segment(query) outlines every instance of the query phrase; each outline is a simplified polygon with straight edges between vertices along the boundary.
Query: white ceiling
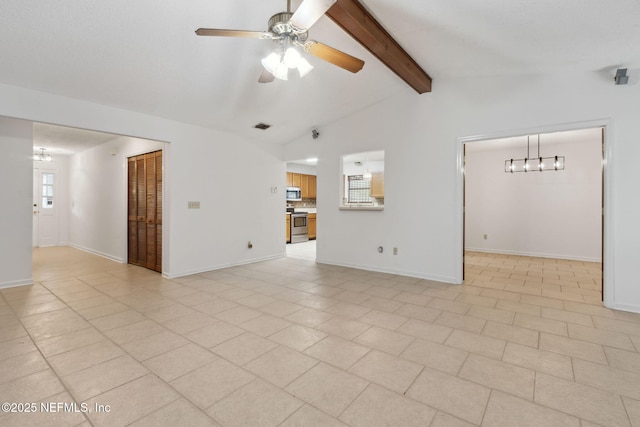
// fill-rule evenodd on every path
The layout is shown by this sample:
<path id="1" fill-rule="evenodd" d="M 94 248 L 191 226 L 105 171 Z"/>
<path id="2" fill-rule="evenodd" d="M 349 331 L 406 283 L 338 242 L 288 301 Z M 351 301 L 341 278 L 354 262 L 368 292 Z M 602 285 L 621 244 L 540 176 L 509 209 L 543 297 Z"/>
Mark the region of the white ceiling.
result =
<path id="1" fill-rule="evenodd" d="M 193 31 L 199 27 L 266 30 L 269 16 L 286 8 L 286 0 L 163 0 L 109 1 L 87 0 L 0 0 L 1 21 L 0 34 L 1 82 L 236 133 L 263 142 L 284 143 L 398 93 L 427 97 L 431 94 L 418 95 L 325 16 L 310 30 L 310 37 L 366 60 L 363 71 L 355 75 L 312 57 L 308 60 L 316 67 L 307 77 L 258 85 L 261 58 L 271 49 L 269 41 L 196 36 Z M 438 91 L 438 79 L 467 76 L 523 75 L 541 73 L 565 73 L 567 80 L 574 72 L 600 72 L 621 66 L 640 67 L 640 0 L 521 1 L 503 0 L 360 0 L 382 24 L 434 79 L 433 90 Z M 274 125 L 267 131 L 252 129 L 258 121 Z M 301 1 L 292 0 L 294 10 Z"/>

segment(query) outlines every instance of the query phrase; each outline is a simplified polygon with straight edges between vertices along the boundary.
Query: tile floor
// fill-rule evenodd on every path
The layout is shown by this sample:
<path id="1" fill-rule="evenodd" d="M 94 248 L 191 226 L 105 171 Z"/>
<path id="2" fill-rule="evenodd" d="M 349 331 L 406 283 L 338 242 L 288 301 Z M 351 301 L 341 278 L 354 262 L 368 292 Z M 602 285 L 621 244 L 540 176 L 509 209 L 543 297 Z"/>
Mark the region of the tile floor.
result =
<path id="1" fill-rule="evenodd" d="M 290 257 L 169 280 L 142 268 L 121 264 L 65 247 L 34 250 L 36 285 L 0 291 L 0 401 L 5 402 L 47 404 L 57 412 L 0 413 L 0 425 L 91 425 L 356 426 L 640 426 L 640 315 L 605 309 L 599 301 L 600 265 L 590 263 L 469 253 L 466 258 L 466 284 L 459 287 L 431 281 L 325 265 Z M 52 404 L 78 404 L 76 412 Z"/>

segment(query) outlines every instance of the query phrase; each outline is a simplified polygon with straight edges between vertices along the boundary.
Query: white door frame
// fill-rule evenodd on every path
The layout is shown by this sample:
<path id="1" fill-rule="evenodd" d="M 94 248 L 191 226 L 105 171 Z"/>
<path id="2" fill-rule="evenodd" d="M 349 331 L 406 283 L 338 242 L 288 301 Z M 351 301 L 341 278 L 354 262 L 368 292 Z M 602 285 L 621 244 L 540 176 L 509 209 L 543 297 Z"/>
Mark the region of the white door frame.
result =
<path id="1" fill-rule="evenodd" d="M 614 189 L 612 171 L 614 160 L 612 145 L 613 137 L 613 119 L 598 119 L 588 121 L 543 126 L 516 130 L 502 131 L 480 135 L 459 137 L 457 141 L 456 188 L 456 220 L 458 225 L 455 232 L 456 243 L 455 264 L 459 266 L 459 270 L 455 274 L 456 282 L 461 284 L 463 280 L 464 230 L 464 144 L 488 140 L 513 137 L 530 134 L 540 134 L 602 127 L 604 129 L 603 136 L 604 149 L 603 154 L 603 230 L 603 292 L 604 306 L 613 307 L 614 303 L 615 284 L 614 275 L 614 234 L 613 211 L 614 207 L 612 202 Z"/>

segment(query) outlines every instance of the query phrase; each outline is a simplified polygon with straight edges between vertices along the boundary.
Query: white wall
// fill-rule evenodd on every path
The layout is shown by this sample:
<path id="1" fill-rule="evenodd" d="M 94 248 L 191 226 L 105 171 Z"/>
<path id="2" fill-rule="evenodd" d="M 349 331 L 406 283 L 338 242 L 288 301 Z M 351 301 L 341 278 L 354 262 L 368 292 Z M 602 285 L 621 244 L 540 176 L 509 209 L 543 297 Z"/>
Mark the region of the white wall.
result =
<path id="1" fill-rule="evenodd" d="M 616 226 L 605 232 L 605 247 L 609 247 L 613 256 L 605 262 L 605 304 L 616 308 L 640 311 L 640 288 L 637 284 L 637 261 L 640 257 L 640 193 L 637 189 L 635 173 L 637 160 L 640 156 L 638 109 L 640 85 L 614 86 L 612 76 L 595 73 L 573 74 L 570 80 L 562 76 L 543 76 L 448 79 L 435 80 L 432 93 L 422 95 L 406 92 L 332 124 L 325 124 L 320 138 L 313 144 L 303 138 L 286 145 L 285 159 L 304 158 L 312 153 L 319 157 L 318 209 L 323 215 L 322 228 L 317 231 L 324 237 L 317 244 L 317 261 L 407 274 L 459 284 L 462 274 L 462 175 L 458 164 L 459 138 L 496 134 L 517 135 L 562 125 L 569 128 L 576 122 L 610 119 L 607 129 L 607 187 L 612 189 L 604 195 L 609 207 L 608 221 Z M 339 156 L 349 153 L 385 149 L 385 210 L 381 212 L 347 212 L 338 210 L 340 186 Z M 399 247 L 398 255 L 394 256 L 390 250 L 378 255 L 376 247 Z"/>
<path id="2" fill-rule="evenodd" d="M 541 156 L 565 156 L 566 166 L 564 170 L 526 173 L 504 173 L 505 159 L 526 157 L 526 137 L 504 147 L 501 140 L 466 143 L 465 168 L 465 249 L 479 251 L 599 262 L 601 257 L 602 151 L 602 129 L 590 129 L 565 133 L 566 137 L 575 136 L 570 142 L 558 142 L 559 133 L 542 135 Z M 531 157 L 537 156 L 534 138 L 531 143 Z"/>
<path id="3" fill-rule="evenodd" d="M 127 262 L 127 157 L 153 151 L 161 150 L 164 144 L 160 142 L 114 135 L 114 139 L 106 143 L 73 155 L 70 162 L 70 200 L 68 205 L 70 221 L 69 245 L 121 262 Z"/>
<path id="4" fill-rule="evenodd" d="M 32 283 L 32 187 L 32 136 L 33 132 L 31 122 L 0 117 L 0 174 L 0 208 L 0 288 L 15 286 Z"/>
<path id="5" fill-rule="evenodd" d="M 316 175 L 316 167 L 313 165 L 305 165 L 297 163 L 287 163 L 286 166 L 286 172 L 290 172 L 303 174 L 310 175 Z"/>
<path id="6" fill-rule="evenodd" d="M 165 207 L 163 222 L 163 274 L 171 277 L 285 255 L 283 209 L 285 202 L 284 188 L 286 184 L 285 165 L 280 147 L 257 143 L 226 133 L 137 113 L 8 85 L 0 84 L 0 116 L 4 116 L 169 142 L 165 147 Z M 7 245 L 29 244 L 28 263 L 31 264 L 31 165 L 32 144 L 30 140 L 27 148 L 29 159 L 24 166 L 28 184 L 29 210 L 25 213 L 29 226 L 28 236 L 16 235 L 7 240 Z M 187 210 L 187 201 L 201 201 L 201 210 Z M 0 158 L 0 171 L 10 162 L 4 153 Z M 1 223 L 8 227 L 13 227 L 13 217 Z M 5 203 L 19 202 L 18 197 L 12 196 Z M 278 193 L 270 193 L 271 186 L 279 187 Z M 253 249 L 247 249 L 247 240 L 253 241 Z M 117 246 L 110 242 L 109 248 Z"/>

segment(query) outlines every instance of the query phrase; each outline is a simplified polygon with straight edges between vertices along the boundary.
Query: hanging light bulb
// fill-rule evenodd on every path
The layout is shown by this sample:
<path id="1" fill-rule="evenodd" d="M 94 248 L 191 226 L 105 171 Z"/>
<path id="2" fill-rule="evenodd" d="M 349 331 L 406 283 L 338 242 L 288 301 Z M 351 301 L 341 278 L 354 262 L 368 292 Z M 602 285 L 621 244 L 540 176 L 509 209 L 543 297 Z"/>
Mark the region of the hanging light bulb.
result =
<path id="1" fill-rule="evenodd" d="M 299 63 L 302 58 L 300 54 L 295 47 L 291 46 L 286 49 L 283 60 L 284 64 L 289 68 L 297 68 Z"/>
<path id="2" fill-rule="evenodd" d="M 305 58 L 301 57 L 300 58 L 297 67 L 300 77 L 303 77 L 309 73 L 314 68 Z"/>
<path id="3" fill-rule="evenodd" d="M 288 68 L 284 62 L 280 62 L 276 67 L 273 73 L 274 76 L 279 79 L 284 80 L 288 80 Z"/>
<path id="4" fill-rule="evenodd" d="M 270 73 L 275 75 L 275 71 L 280 62 L 280 55 L 274 51 L 270 53 L 267 57 L 262 59 L 261 62 L 265 69 Z"/>

